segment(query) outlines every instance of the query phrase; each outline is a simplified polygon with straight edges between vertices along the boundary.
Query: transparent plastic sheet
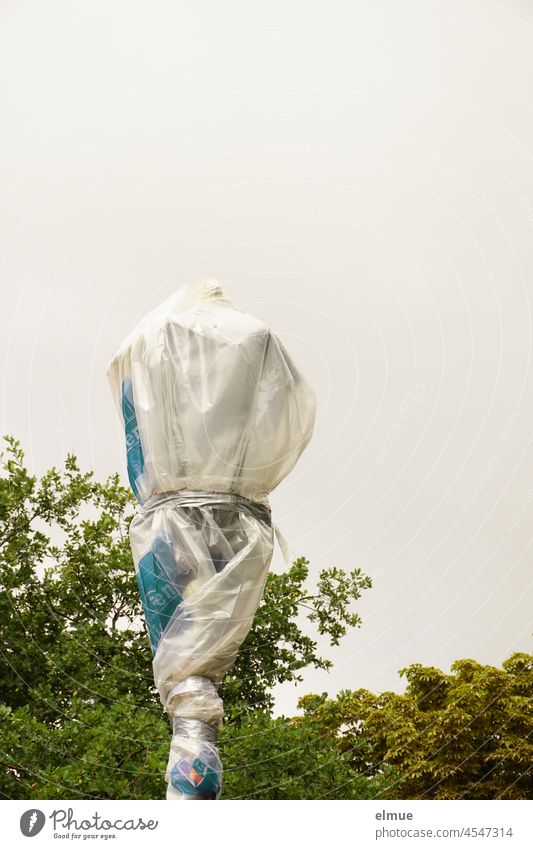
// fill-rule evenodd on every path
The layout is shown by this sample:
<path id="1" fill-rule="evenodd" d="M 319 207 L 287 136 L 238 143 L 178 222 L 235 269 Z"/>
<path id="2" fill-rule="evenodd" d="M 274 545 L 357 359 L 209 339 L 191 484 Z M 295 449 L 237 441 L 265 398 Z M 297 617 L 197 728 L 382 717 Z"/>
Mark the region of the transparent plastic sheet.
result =
<path id="1" fill-rule="evenodd" d="M 168 784 L 167 799 L 217 798 L 221 790 L 222 772 L 216 748 L 216 737 L 209 737 L 208 730 L 219 726 L 224 711 L 216 689 L 231 666 L 250 628 L 261 597 L 273 550 L 273 532 L 269 522 L 269 510 L 263 505 L 248 505 L 233 495 L 184 491 L 173 496 L 153 497 L 134 519 L 130 528 L 130 537 L 139 587 L 154 657 L 153 661 L 154 679 L 164 708 L 170 716 L 197 722 L 205 734 L 185 743 L 186 727 L 174 732 L 166 775 Z M 217 794 L 211 796 L 215 775 L 217 779 Z M 189 782 L 184 773 L 194 777 L 195 782 Z"/>
<path id="2" fill-rule="evenodd" d="M 216 799 L 221 795 L 222 767 L 216 745 L 217 732 L 223 717 L 223 706 L 217 690 L 249 631 L 261 597 L 272 555 L 274 537 L 267 495 L 292 468 L 311 437 L 315 413 L 313 392 L 294 366 L 278 339 L 257 319 L 235 308 L 212 279 L 182 290 L 144 318 L 115 353 L 108 374 L 125 432 L 129 481 L 141 507 L 130 526 L 130 540 L 153 656 L 154 679 L 164 708 L 172 719 L 173 734 L 166 774 L 168 800 Z"/>
<path id="3" fill-rule="evenodd" d="M 167 709 L 172 717 L 172 739 L 166 771 L 167 789 L 167 800 L 210 800 L 219 798 L 222 786 L 222 766 L 216 745 L 218 729 L 223 717 L 223 705 L 215 686 L 208 678 L 201 676 L 191 676 L 174 687 L 168 699 Z"/>
<path id="4" fill-rule="evenodd" d="M 141 320 L 114 354 L 108 372 L 112 393 L 125 428 L 129 481 L 140 504 L 155 493 L 176 492 L 185 489 L 235 493 L 256 502 L 264 500 L 293 467 L 312 436 L 315 412 L 314 394 L 277 337 L 258 319 L 235 308 L 215 281 L 210 279 L 180 290 Z"/>
<path id="5" fill-rule="evenodd" d="M 174 718 L 172 743 L 166 772 L 167 788 L 167 800 L 214 800 L 220 797 L 222 780 L 222 766 L 216 744 L 216 736 L 212 739 L 211 727 L 195 720 Z"/>

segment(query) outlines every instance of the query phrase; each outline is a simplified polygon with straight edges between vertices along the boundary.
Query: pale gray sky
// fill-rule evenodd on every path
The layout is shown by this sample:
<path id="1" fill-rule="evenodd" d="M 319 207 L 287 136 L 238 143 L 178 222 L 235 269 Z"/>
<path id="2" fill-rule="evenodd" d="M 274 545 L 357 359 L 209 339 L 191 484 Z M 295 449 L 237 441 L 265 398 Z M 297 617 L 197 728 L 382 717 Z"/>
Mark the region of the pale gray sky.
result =
<path id="1" fill-rule="evenodd" d="M 358 605 L 365 624 L 330 654 L 336 663 L 331 674 L 309 672 L 300 688 L 279 688 L 278 709 L 291 712 L 301 693 L 345 688 L 404 689 L 396 670 L 415 661 L 444 668 L 461 656 L 498 664 L 514 650 L 531 650 L 533 508 L 531 330 L 531 281 L 533 265 L 532 68 L 533 8 L 524 0 L 399 0 L 395 2 L 184 2 L 125 0 L 32 2 L 4 0 L 0 13 L 2 155 L 1 160 L 2 430 L 21 437 L 35 472 L 60 463 L 69 450 L 101 476 L 124 468 L 123 440 L 105 376 L 109 356 L 137 319 L 181 285 L 211 275 L 224 285 L 234 302 L 271 324 L 318 392 L 318 419 L 314 438 L 295 471 L 271 497 L 276 520 L 296 551 L 309 557 L 314 575 L 324 566 L 359 566 L 375 580 Z"/>

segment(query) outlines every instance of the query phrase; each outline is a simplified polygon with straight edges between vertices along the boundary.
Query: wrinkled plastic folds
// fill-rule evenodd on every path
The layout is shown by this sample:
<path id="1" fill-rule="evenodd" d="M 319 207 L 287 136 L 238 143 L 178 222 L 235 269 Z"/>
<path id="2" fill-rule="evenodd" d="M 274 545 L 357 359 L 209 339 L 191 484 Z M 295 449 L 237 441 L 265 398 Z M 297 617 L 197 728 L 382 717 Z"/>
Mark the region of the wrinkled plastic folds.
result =
<path id="1" fill-rule="evenodd" d="M 291 470 L 312 436 L 315 412 L 314 394 L 275 335 L 260 320 L 235 308 L 212 278 L 182 289 L 146 316 L 115 351 L 107 375 L 124 428 L 129 480 L 140 506 L 129 530 L 138 584 L 152 650 L 154 678 L 163 707 L 172 719 L 173 734 L 166 774 L 168 799 L 217 799 L 221 793 L 222 769 L 215 738 L 223 717 L 223 706 L 217 690 L 250 629 L 265 583 L 273 551 L 273 534 L 268 495 Z"/>

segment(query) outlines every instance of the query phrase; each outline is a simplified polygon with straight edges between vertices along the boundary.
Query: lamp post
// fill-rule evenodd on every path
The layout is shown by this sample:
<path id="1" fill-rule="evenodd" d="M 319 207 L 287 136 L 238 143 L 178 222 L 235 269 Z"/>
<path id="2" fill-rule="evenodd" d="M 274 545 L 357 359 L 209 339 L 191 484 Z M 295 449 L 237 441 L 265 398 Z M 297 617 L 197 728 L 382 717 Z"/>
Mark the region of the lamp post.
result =
<path id="1" fill-rule="evenodd" d="M 224 709 L 217 690 L 251 627 L 261 597 L 273 551 L 273 530 L 268 495 L 293 468 L 312 435 L 315 413 L 314 394 L 275 335 L 260 320 L 235 308 L 216 281 L 210 278 L 178 292 L 142 319 L 113 355 L 107 375 L 124 426 L 129 481 L 140 505 L 130 527 L 130 542 L 153 655 L 154 680 L 164 709 L 172 720 L 172 740 L 166 774 L 168 800 L 218 799 L 222 790 L 222 767 L 216 744 Z"/>

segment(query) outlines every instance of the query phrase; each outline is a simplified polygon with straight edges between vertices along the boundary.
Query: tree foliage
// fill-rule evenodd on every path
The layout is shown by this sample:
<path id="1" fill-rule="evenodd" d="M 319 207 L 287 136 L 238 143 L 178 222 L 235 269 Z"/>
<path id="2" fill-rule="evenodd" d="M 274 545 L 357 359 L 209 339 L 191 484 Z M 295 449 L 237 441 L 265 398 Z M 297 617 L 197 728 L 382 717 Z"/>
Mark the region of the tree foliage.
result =
<path id="1" fill-rule="evenodd" d="M 393 768 L 386 766 L 371 779 L 354 770 L 350 761 L 350 753 L 343 748 L 341 738 L 325 733 L 312 715 L 301 717 L 273 719 L 264 713 L 256 712 L 246 717 L 238 726 L 228 726 L 223 729 L 220 742 L 224 765 L 225 796 L 229 798 L 242 799 L 367 799 L 388 798 L 389 787 L 397 785 L 402 779 Z"/>
<path id="2" fill-rule="evenodd" d="M 133 498 L 114 475 L 102 484 L 80 469 L 74 456 L 68 457 L 62 470 L 51 469 L 38 480 L 27 471 L 21 446 L 9 437 L 0 460 L 0 708 L 2 775 L 0 793 L 12 799 L 101 799 L 162 798 L 170 729 L 153 686 L 150 645 L 145 631 L 127 530 L 136 507 Z M 272 719 L 272 687 L 283 682 L 299 682 L 304 668 L 328 669 L 332 664 L 318 652 L 318 634 L 336 646 L 349 629 L 362 624 L 352 605 L 371 582 L 358 568 L 348 572 L 335 568 L 322 570 L 314 586 L 309 586 L 309 562 L 300 557 L 282 574 L 271 573 L 251 631 L 221 689 L 227 712 L 219 741 L 225 765 L 223 798 L 354 799 L 358 798 L 523 799 L 533 796 L 533 656 L 515 652 L 500 669 L 468 659 L 455 661 L 449 674 L 415 663 L 399 672 L 408 680 L 405 693 L 386 692 L 376 695 L 364 689 L 341 692 L 337 698 L 311 694 L 300 699 L 301 717 Z"/>
<path id="3" fill-rule="evenodd" d="M 355 771 L 369 776 L 379 775 L 385 764 L 394 767 L 403 778 L 403 782 L 389 788 L 391 798 L 422 799 L 532 799 L 533 792 L 533 655 L 517 652 L 504 662 L 501 669 L 464 658 L 453 663 L 450 674 L 416 663 L 399 671 L 408 681 L 405 693 L 386 692 L 376 695 L 365 689 L 343 692 L 335 699 L 314 695 L 303 696 L 299 704 L 325 734 L 341 739 L 341 749 L 350 754 L 350 764 Z"/>
<path id="4" fill-rule="evenodd" d="M 9 437 L 0 464 L 0 717 L 3 728 L 2 758 L 5 776 L 1 792 L 13 798 L 159 798 L 164 792 L 162 776 L 168 752 L 169 728 L 153 685 L 150 648 L 145 629 L 128 539 L 128 527 L 135 510 L 135 500 L 114 475 L 102 484 L 80 469 L 75 458 L 69 455 L 62 470 L 52 469 L 39 480 L 28 472 L 19 442 Z M 318 653 L 316 640 L 302 630 L 302 613 L 334 644 L 361 621 L 350 606 L 371 583 L 359 570 L 323 569 L 314 588 L 308 588 L 309 561 L 299 557 L 284 574 L 270 573 L 253 627 L 221 690 L 227 715 L 222 744 L 237 755 L 233 740 L 239 739 L 238 754 L 245 752 L 240 724 L 249 730 L 256 720 L 263 732 L 273 707 L 272 687 L 281 682 L 299 682 L 305 667 L 327 669 L 332 664 Z M 272 760 L 271 739 L 283 740 L 311 756 L 307 736 L 298 743 L 299 726 L 283 720 L 272 725 L 272 735 L 249 736 L 250 758 L 255 758 L 259 739 Z M 246 794 L 245 770 L 237 780 L 228 779 L 226 793 Z M 318 788 L 321 770 L 309 786 Z M 294 781 L 287 790 L 297 792 Z"/>

